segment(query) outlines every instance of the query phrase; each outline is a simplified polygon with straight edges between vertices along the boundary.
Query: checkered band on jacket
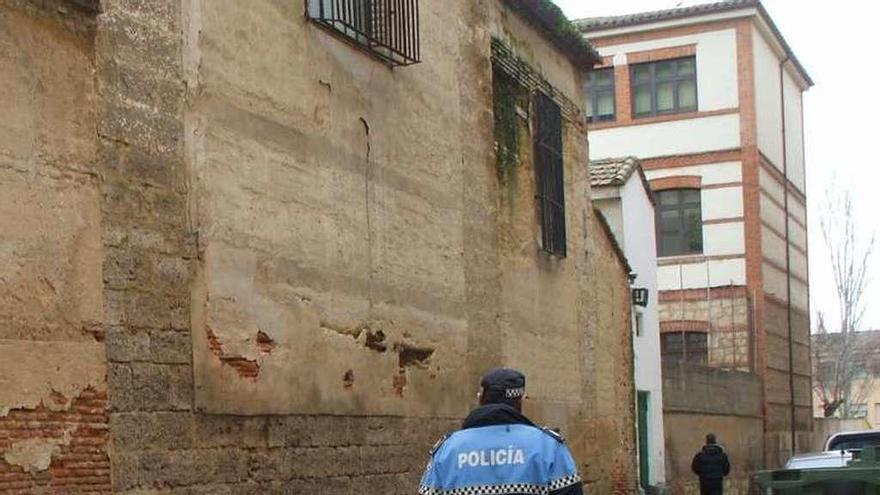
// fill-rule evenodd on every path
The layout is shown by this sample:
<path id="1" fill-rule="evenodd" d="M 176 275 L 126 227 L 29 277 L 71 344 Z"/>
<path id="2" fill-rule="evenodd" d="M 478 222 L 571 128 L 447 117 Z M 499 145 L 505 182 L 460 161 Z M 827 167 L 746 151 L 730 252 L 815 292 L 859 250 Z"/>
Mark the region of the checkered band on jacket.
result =
<path id="1" fill-rule="evenodd" d="M 566 487 L 573 485 L 580 482 L 581 478 L 578 474 L 574 474 L 552 481 L 549 486 L 549 491 L 559 490 Z"/>
<path id="2" fill-rule="evenodd" d="M 441 490 L 422 486 L 419 490 L 419 495 L 519 495 L 549 495 L 549 487 L 526 484 L 503 484 L 505 485 L 478 486 L 474 486 L 459 488 L 448 490 Z"/>
<path id="3" fill-rule="evenodd" d="M 558 490 L 572 485 L 581 481 L 580 475 L 571 475 L 552 481 L 549 486 L 541 486 L 529 484 L 509 484 L 485 486 L 474 486 L 459 488 L 448 490 L 443 490 L 422 486 L 419 489 L 419 495 L 548 495 L 551 491 Z"/>

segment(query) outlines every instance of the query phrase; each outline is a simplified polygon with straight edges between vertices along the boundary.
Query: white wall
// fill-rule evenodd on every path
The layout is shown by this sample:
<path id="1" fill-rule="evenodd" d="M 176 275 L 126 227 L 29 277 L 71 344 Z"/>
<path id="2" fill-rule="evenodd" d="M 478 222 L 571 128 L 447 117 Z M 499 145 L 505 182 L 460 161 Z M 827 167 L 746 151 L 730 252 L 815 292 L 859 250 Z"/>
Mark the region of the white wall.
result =
<path id="1" fill-rule="evenodd" d="M 697 153 L 738 148 L 740 144 L 740 123 L 738 114 L 727 114 L 683 120 L 595 130 L 589 131 L 590 157 L 592 160 L 625 156 L 636 156 L 643 159 L 662 156 Z"/>
<path id="2" fill-rule="evenodd" d="M 784 270 L 763 262 L 763 277 L 764 291 L 783 301 L 787 301 L 787 281 Z M 808 291 L 806 285 L 796 279 L 791 278 L 792 306 L 803 311 L 808 311 Z"/>
<path id="3" fill-rule="evenodd" d="M 735 259 L 711 260 L 704 260 L 696 262 L 677 264 L 664 264 L 658 268 L 658 284 L 659 290 L 671 290 L 704 288 L 708 286 L 717 287 L 731 285 L 746 285 L 746 267 L 744 258 L 733 258 Z"/>
<path id="4" fill-rule="evenodd" d="M 710 164 L 690 166 L 648 171 L 646 174 L 650 180 L 667 177 L 684 175 L 695 176 L 701 176 L 702 185 L 711 185 L 741 182 L 742 178 L 742 169 L 741 162 L 722 162 Z"/>
<path id="5" fill-rule="evenodd" d="M 706 256 L 723 256 L 745 254 L 745 246 L 744 223 L 740 221 L 720 224 L 703 224 L 703 254 Z"/>
<path id="6" fill-rule="evenodd" d="M 753 44 L 755 71 L 755 102 L 759 149 L 775 164 L 782 165 L 781 121 L 781 103 L 780 98 L 779 59 L 758 29 L 753 27 Z"/>
<path id="7" fill-rule="evenodd" d="M 655 245 L 654 208 L 639 176 L 635 173 L 620 190 L 623 226 L 623 242 L 625 254 L 634 271 L 638 276 L 634 283 L 634 287 L 647 288 L 649 292 L 649 305 L 645 308 L 640 308 L 642 317 L 642 335 L 634 338 L 636 362 L 636 389 L 650 392 L 649 401 L 649 420 L 650 484 L 664 483 L 665 477 L 665 446 L 662 416 L 662 389 L 659 330 L 657 271 L 657 261 Z"/>
<path id="8" fill-rule="evenodd" d="M 805 155 L 804 148 L 802 94 L 800 89 L 790 74 L 786 71 L 784 78 L 786 135 L 787 174 L 789 178 L 802 192 L 806 192 L 805 171 Z"/>
<path id="9" fill-rule="evenodd" d="M 704 221 L 709 220 L 743 217 L 744 213 L 743 208 L 743 191 L 741 186 L 728 187 L 715 189 L 704 189 L 701 195 L 702 207 L 702 217 Z"/>
<path id="10" fill-rule="evenodd" d="M 689 45 L 696 45 L 697 78 L 698 92 L 698 107 L 700 111 L 708 111 L 738 107 L 738 80 L 736 34 L 734 28 L 673 38 L 669 38 L 598 48 L 601 56 L 614 56 L 614 65 L 627 64 L 626 54 L 636 52 Z"/>
<path id="11" fill-rule="evenodd" d="M 766 39 L 756 27 L 753 30 L 755 66 L 755 99 L 759 150 L 781 171 L 783 164 L 782 123 L 782 100 L 779 95 L 782 90 L 785 95 L 785 140 L 788 177 L 801 191 L 805 191 L 805 168 L 803 130 L 802 126 L 803 112 L 801 96 L 802 90 L 788 70 L 783 71 L 782 88 L 780 84 L 780 63 L 782 59 L 775 53 Z"/>

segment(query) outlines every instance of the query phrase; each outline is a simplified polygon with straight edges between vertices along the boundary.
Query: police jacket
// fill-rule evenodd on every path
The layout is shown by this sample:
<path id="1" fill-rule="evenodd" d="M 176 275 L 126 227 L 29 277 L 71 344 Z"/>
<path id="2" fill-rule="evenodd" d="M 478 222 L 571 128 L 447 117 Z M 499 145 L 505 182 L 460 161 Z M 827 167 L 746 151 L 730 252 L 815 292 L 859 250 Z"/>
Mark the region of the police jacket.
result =
<path id="1" fill-rule="evenodd" d="M 721 446 L 714 444 L 704 446 L 700 452 L 695 456 L 692 462 L 692 471 L 699 476 L 701 480 L 712 480 L 721 479 L 729 474 L 730 470 L 730 465 L 728 457 Z"/>
<path id="2" fill-rule="evenodd" d="M 561 436 L 549 430 L 537 427 L 516 409 L 504 404 L 489 404 L 476 409 L 466 418 L 462 429 L 445 438 L 435 446 L 419 488 L 419 495 L 506 495 L 510 494 L 543 495 L 582 495 L 581 479 L 577 472 L 575 463 Z"/>

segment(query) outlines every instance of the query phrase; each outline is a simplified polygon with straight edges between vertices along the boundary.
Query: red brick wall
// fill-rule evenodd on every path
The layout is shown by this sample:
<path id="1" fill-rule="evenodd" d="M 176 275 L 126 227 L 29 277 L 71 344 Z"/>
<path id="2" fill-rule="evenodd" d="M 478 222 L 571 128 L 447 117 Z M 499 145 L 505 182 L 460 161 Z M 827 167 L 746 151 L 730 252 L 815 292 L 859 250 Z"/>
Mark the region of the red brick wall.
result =
<path id="1" fill-rule="evenodd" d="M 108 416 L 106 411 L 107 395 L 88 389 L 69 404 L 60 403 L 55 405 L 69 409 L 56 412 L 42 405 L 34 410 L 15 409 L 0 418 L 0 452 L 8 452 L 18 442 L 34 440 L 57 445 L 57 449 L 47 470 L 30 473 L 20 466 L 9 464 L 0 456 L 0 494 L 26 494 L 41 493 L 64 494 L 94 494 L 111 492 L 110 465 L 106 446 L 108 438 Z"/>

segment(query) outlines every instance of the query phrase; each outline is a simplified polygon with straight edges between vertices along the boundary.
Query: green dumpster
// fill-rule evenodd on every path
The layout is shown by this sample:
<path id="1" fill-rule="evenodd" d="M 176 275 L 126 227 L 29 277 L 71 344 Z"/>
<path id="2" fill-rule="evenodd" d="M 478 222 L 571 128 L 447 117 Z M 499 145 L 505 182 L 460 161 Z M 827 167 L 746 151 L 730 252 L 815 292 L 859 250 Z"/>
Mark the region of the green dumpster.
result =
<path id="1" fill-rule="evenodd" d="M 782 469 L 758 472 L 755 478 L 760 490 L 760 495 L 880 495 L 880 447 L 868 447 L 855 454 L 853 459 L 845 467 L 798 469 Z"/>

